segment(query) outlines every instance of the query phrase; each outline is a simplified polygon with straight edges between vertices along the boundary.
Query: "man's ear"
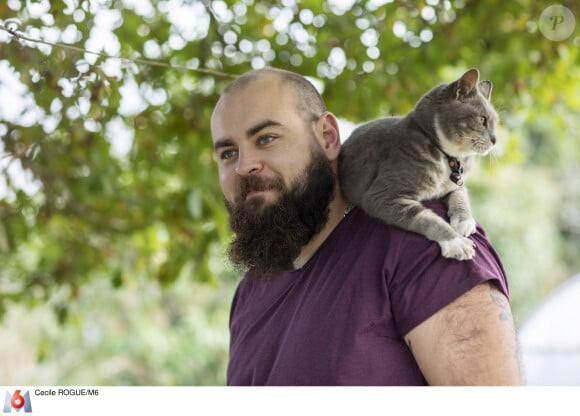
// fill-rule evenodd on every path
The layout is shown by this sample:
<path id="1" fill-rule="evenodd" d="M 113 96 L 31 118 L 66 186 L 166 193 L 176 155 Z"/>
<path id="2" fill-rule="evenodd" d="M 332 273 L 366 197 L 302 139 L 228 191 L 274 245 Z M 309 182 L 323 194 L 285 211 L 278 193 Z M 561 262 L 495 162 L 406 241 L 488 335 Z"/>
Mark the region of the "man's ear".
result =
<path id="1" fill-rule="evenodd" d="M 329 112 L 325 112 L 320 117 L 317 123 L 317 137 L 322 148 L 330 161 L 335 161 L 338 157 L 340 152 L 341 144 L 338 122 L 335 116 Z"/>

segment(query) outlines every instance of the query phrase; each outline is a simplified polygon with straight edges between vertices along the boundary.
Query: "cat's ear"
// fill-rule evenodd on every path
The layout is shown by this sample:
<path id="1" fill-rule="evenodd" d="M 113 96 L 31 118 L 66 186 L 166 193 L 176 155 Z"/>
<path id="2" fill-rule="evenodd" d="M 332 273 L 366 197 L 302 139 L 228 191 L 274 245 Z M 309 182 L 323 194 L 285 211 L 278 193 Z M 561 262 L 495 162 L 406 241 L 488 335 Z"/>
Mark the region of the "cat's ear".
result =
<path id="1" fill-rule="evenodd" d="M 480 82 L 479 81 L 478 88 L 479 90 L 482 95 L 489 101 L 490 97 L 492 90 L 492 84 L 489 80 L 485 80 Z"/>
<path id="2" fill-rule="evenodd" d="M 476 69 L 471 69 L 464 74 L 457 82 L 456 91 L 456 99 L 461 100 L 470 96 L 474 94 L 477 90 L 479 79 L 479 71 Z"/>

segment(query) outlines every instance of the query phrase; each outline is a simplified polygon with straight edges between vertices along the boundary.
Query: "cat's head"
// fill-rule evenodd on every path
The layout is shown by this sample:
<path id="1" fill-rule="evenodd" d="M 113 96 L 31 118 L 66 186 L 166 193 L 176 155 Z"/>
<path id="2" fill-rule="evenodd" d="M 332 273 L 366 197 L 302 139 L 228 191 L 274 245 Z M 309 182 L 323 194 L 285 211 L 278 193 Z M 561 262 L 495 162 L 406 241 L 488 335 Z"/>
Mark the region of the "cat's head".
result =
<path id="1" fill-rule="evenodd" d="M 426 104 L 429 106 L 434 130 L 441 147 L 446 153 L 458 157 L 476 154 L 486 155 L 496 143 L 495 128 L 498 118 L 497 114 L 490 102 L 492 86 L 491 81 L 479 81 L 479 73 L 477 69 L 471 69 L 456 81 L 449 84 L 445 84 L 435 88 L 425 95 L 426 100 L 422 100 L 418 103 L 418 107 Z"/>

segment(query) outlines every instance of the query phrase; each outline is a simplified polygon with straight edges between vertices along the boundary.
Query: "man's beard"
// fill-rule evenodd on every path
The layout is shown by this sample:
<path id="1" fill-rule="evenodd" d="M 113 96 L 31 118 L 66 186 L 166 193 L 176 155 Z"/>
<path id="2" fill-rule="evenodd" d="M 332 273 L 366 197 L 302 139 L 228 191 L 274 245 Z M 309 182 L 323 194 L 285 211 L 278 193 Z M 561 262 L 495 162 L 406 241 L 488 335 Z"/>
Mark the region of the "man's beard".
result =
<path id="1" fill-rule="evenodd" d="M 329 161 L 321 150 L 313 149 L 311 161 L 298 178 L 291 185 L 287 190 L 281 177 L 266 179 L 252 175 L 241 177 L 239 192 L 234 203 L 225 200 L 226 206 L 230 214 L 230 225 L 236 236 L 227 251 L 230 261 L 238 268 L 249 270 L 257 277 L 267 279 L 277 272 L 293 269 L 293 262 L 298 256 L 303 248 L 314 236 L 318 234 L 327 222 L 329 217 L 329 204 L 333 197 L 336 180 Z M 276 201 L 268 205 L 260 195 L 245 201 L 249 191 L 274 190 L 280 194 Z"/>

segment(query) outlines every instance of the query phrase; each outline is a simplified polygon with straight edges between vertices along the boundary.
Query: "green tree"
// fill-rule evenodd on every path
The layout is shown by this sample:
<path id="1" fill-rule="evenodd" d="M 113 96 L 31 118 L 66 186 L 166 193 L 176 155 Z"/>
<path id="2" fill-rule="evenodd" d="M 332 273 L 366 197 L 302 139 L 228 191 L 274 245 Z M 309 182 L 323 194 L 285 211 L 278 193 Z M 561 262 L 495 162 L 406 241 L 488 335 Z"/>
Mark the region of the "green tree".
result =
<path id="1" fill-rule="evenodd" d="M 499 153 L 482 163 L 470 184 L 476 214 L 503 258 L 512 284 L 512 296 L 518 320 L 548 290 L 580 268 L 577 249 L 580 245 L 580 196 L 575 179 L 579 175 L 580 41 L 576 31 L 569 38 L 555 43 L 541 34 L 538 20 L 549 3 L 534 0 L 477 2 L 472 0 L 344 1 L 195 1 L 66 0 L 61 2 L 9 0 L 0 4 L 0 91 L 12 91 L 0 95 L 0 152 L 0 310 L 50 306 L 70 337 L 71 346 L 86 317 L 81 306 L 101 292 L 112 298 L 110 314 L 131 315 L 123 297 L 132 291 L 160 286 L 164 294 L 192 292 L 193 302 L 212 304 L 211 295 L 195 298 L 200 283 L 216 287 L 228 294 L 206 317 L 227 332 L 227 310 L 236 273 L 223 264 L 223 247 L 230 237 L 213 159 L 208 120 L 221 90 L 236 74 L 266 65 L 291 69 L 309 77 L 320 86 L 329 108 L 340 117 L 355 123 L 386 114 L 408 112 L 423 93 L 437 83 L 450 81 L 467 68 L 474 67 L 494 83 L 493 99 L 502 119 Z M 173 325 L 148 327 L 136 317 L 112 333 L 121 338 L 102 349 L 143 364 L 142 370 L 96 379 L 98 383 L 165 383 L 198 384 L 222 382 L 227 339 L 222 335 L 215 357 L 209 347 L 198 355 L 209 363 L 192 376 L 180 376 L 179 361 L 187 358 L 188 331 L 200 324 L 189 322 L 174 345 L 180 352 L 172 363 L 157 360 L 121 334 L 135 334 L 146 345 L 145 332 L 159 338 L 177 328 Z M 137 310 L 156 315 L 174 303 L 176 315 L 192 313 L 186 296 L 174 296 L 171 301 L 142 302 Z M 37 357 L 47 363 L 55 355 L 55 332 L 38 339 Z M 24 40 L 15 34 L 68 46 L 62 47 Z M 576 1 L 563 1 L 577 18 L 580 14 Z M 173 376 L 152 376 L 161 368 L 174 368 Z M 73 384 L 78 377 L 61 375 L 58 379 Z M 83 53 L 70 47 L 90 50 L 99 54 Z M 209 377 L 207 368 L 221 374 Z"/>

